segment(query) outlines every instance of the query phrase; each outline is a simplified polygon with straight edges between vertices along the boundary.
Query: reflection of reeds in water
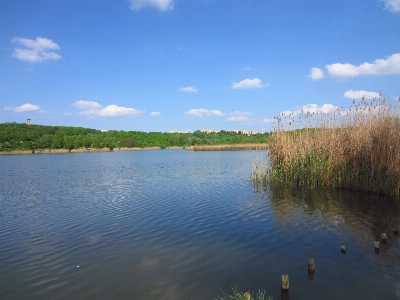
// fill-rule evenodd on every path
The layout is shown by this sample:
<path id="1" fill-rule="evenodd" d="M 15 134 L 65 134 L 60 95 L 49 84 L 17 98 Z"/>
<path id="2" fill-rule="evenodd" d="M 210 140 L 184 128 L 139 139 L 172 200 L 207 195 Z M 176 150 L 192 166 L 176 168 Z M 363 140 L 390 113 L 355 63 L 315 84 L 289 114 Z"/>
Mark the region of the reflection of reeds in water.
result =
<path id="1" fill-rule="evenodd" d="M 297 185 L 342 187 L 389 195 L 400 195 L 400 129 L 399 106 L 387 102 L 385 98 L 375 98 L 369 102 L 363 100 L 345 112 L 339 108 L 328 113 L 305 111 L 289 114 L 283 114 L 275 118 L 276 122 L 273 133 L 269 141 L 269 166 L 255 163 L 253 174 L 254 180 L 262 182 L 273 181 L 293 183 Z"/>
<path id="2" fill-rule="evenodd" d="M 321 187 L 317 189 L 308 187 L 297 187 L 291 184 L 272 182 L 266 191 L 261 187 L 255 190 L 261 195 L 268 199 L 276 219 L 280 224 L 285 224 L 294 231 L 300 230 L 299 219 L 307 228 L 318 228 L 325 229 L 333 233 L 338 239 L 337 250 L 340 251 L 340 244 L 346 242 L 346 232 L 351 232 L 357 243 L 363 250 L 364 254 L 377 264 L 381 264 L 383 260 L 389 262 L 397 261 L 400 256 L 400 250 L 398 246 L 398 236 L 393 234 L 393 228 L 400 228 L 400 207 L 398 203 L 398 197 L 377 195 L 343 189 L 337 189 L 329 187 Z M 388 237 L 387 243 L 381 246 L 381 258 L 377 258 L 374 252 L 373 242 L 381 240 L 380 233 L 387 233 Z M 304 213 L 303 217 L 298 217 L 300 213 Z"/>
<path id="3" fill-rule="evenodd" d="M 265 150 L 269 147 L 268 146 L 267 144 L 231 144 L 227 145 L 197 145 L 185 148 L 187 149 L 185 150 L 202 151 L 226 151 L 247 150 Z"/>

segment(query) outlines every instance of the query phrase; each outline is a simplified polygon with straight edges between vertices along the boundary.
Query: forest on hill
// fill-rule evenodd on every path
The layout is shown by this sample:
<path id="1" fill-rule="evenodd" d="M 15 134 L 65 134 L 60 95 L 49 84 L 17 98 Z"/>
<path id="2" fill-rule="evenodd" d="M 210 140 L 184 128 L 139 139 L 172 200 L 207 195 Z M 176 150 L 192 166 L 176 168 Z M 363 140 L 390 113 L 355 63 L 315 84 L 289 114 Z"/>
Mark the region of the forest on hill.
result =
<path id="1" fill-rule="evenodd" d="M 197 145 L 247 144 L 254 143 L 267 143 L 268 139 L 269 133 L 260 133 L 252 135 L 226 131 L 208 133 L 197 130 L 191 133 L 174 133 L 127 131 L 110 130 L 105 132 L 93 129 L 78 127 L 31 125 L 23 123 L 2 123 L 0 126 L 0 151 L 26 150 L 47 149 L 76 149 L 84 147 L 87 148 L 103 148 L 107 147 L 111 150 L 115 148 L 132 148 L 159 147 L 162 149 L 175 146 L 182 147 Z"/>

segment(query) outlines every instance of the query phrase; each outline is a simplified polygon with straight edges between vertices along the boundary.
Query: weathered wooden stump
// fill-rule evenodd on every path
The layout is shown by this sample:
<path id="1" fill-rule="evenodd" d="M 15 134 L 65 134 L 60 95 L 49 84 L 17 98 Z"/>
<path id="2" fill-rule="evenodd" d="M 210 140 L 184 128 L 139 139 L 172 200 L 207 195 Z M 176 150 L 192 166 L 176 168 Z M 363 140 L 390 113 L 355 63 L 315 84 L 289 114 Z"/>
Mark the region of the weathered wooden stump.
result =
<path id="1" fill-rule="evenodd" d="M 289 288 L 289 275 L 287 274 L 282 274 L 281 277 L 282 285 L 282 289 L 284 290 L 288 290 Z"/>
<path id="2" fill-rule="evenodd" d="M 308 261 L 308 272 L 311 273 L 315 273 L 315 262 L 313 258 L 310 258 Z"/>
<path id="3" fill-rule="evenodd" d="M 387 234 L 386 233 L 382 233 L 381 235 L 381 239 L 382 243 L 387 243 Z"/>
<path id="4" fill-rule="evenodd" d="M 375 254 L 378 254 L 379 256 L 379 246 L 380 246 L 379 242 L 374 242 Z"/>
<path id="5" fill-rule="evenodd" d="M 251 294 L 249 292 L 245 292 L 244 295 L 244 300 L 250 300 L 251 298 Z"/>
<path id="6" fill-rule="evenodd" d="M 347 246 L 343 245 L 341 247 L 341 253 L 345 254 L 346 252 L 346 247 Z"/>

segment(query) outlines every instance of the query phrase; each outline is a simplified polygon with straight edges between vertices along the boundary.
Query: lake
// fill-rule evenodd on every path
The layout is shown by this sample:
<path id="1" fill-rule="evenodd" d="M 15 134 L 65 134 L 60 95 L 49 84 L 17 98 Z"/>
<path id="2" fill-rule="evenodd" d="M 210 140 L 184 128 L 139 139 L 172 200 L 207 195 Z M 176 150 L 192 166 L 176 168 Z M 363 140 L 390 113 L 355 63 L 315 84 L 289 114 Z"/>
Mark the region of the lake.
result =
<path id="1" fill-rule="evenodd" d="M 284 186 L 274 186 L 264 191 L 256 191 L 249 182 L 253 158 L 266 152 L 247 151 L 197 152 L 178 150 L 157 150 L 101 153 L 19 155 L 1 155 L 0 160 L 0 299 L 213 299 L 235 286 L 242 291 L 256 292 L 260 287 L 281 299 L 281 273 L 290 274 L 290 299 L 400 299 L 400 238 L 393 234 L 393 228 L 400 226 L 400 210 L 397 199 L 347 190 L 291 188 Z M 374 251 L 373 242 L 380 240 L 380 233 L 388 233 L 388 244 L 381 244 L 379 254 Z M 309 276 L 307 266 L 308 258 L 314 258 L 316 271 L 314 276 Z M 340 245 L 346 245 L 347 253 L 341 254 Z"/>

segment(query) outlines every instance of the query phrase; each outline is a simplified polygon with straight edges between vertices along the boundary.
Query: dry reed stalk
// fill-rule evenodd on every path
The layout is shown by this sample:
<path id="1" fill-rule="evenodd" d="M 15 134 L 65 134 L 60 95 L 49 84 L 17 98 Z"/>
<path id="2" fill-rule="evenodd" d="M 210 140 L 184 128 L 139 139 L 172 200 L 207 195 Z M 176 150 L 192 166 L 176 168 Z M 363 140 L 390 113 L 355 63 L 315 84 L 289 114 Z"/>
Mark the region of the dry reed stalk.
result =
<path id="1" fill-rule="evenodd" d="M 368 102 L 363 100 L 345 112 L 339 109 L 327 114 L 319 113 L 302 112 L 295 116 L 286 116 L 282 115 L 276 118 L 275 128 L 269 142 L 269 164 L 268 168 L 258 165 L 256 171 L 266 178 L 270 181 L 291 182 L 300 185 L 316 186 L 321 185 L 337 187 L 342 187 L 389 195 L 400 195 L 400 110 L 398 105 L 390 104 L 383 98 L 375 98 Z M 295 126 L 302 129 L 289 130 Z M 293 118 L 297 116 L 297 123 Z"/>

